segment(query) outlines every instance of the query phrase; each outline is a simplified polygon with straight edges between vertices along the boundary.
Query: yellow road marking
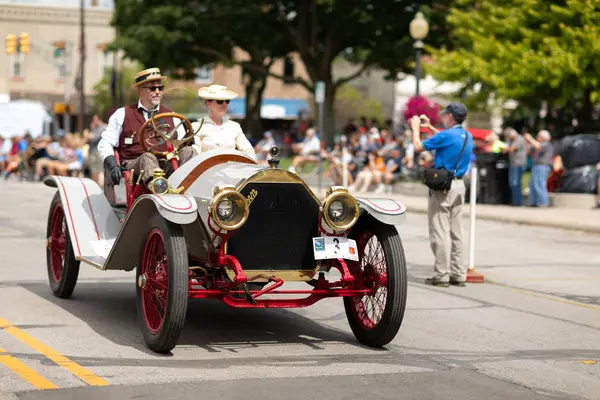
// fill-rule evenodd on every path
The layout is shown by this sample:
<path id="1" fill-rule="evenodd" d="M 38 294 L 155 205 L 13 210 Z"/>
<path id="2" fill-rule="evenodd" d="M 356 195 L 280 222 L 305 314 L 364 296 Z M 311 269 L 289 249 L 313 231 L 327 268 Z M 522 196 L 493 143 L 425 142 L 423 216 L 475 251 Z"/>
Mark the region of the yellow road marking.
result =
<path id="1" fill-rule="evenodd" d="M 0 328 L 25 344 L 29 346 L 68 371 L 83 381 L 92 386 L 106 386 L 110 384 L 107 381 L 99 377 L 87 369 L 71 360 L 27 333 L 11 324 L 7 321 L 1 318 L 0 319 Z"/>
<path id="2" fill-rule="evenodd" d="M 593 277 L 571 278 L 551 278 L 529 277 L 525 277 L 514 275 L 509 275 L 493 273 L 486 271 L 483 275 L 489 275 L 494 277 L 520 280 L 541 281 L 589 281 L 600 280 L 600 276 Z"/>
<path id="3" fill-rule="evenodd" d="M 523 294 L 548 300 L 564 304 L 572 305 L 584 308 L 592 309 L 593 310 L 600 311 L 600 307 L 596 306 L 564 299 L 548 295 L 541 294 L 522 289 L 517 288 L 497 282 L 489 280 L 489 282 L 499 286 L 504 287 Z"/>
<path id="4" fill-rule="evenodd" d="M 28 382 L 37 389 L 43 390 L 46 389 L 57 389 L 57 386 L 14 357 L 6 353 L 4 349 L 0 348 L 0 363 L 4 365 Z"/>

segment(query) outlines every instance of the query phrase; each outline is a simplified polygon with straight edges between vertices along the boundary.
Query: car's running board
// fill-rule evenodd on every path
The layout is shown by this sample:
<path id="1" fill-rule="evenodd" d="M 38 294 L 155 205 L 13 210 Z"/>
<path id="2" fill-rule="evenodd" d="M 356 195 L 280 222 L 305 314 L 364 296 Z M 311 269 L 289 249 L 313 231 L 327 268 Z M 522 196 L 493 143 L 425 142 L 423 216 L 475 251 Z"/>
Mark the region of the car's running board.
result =
<path id="1" fill-rule="evenodd" d="M 93 266 L 101 270 L 104 270 L 104 265 L 106 260 L 104 257 L 98 256 L 78 256 L 80 257 L 76 257 L 76 259 L 85 263 Z"/>

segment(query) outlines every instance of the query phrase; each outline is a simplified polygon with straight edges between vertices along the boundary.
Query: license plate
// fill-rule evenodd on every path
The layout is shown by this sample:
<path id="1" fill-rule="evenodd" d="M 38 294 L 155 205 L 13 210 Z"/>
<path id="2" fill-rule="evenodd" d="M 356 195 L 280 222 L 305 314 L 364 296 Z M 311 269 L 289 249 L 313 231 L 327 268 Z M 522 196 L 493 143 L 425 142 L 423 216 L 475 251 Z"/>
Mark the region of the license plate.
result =
<path id="1" fill-rule="evenodd" d="M 315 237 L 313 240 L 313 248 L 315 260 L 332 259 L 336 259 L 340 258 L 349 260 L 358 261 L 358 253 L 355 240 L 350 239 L 343 237 Z"/>

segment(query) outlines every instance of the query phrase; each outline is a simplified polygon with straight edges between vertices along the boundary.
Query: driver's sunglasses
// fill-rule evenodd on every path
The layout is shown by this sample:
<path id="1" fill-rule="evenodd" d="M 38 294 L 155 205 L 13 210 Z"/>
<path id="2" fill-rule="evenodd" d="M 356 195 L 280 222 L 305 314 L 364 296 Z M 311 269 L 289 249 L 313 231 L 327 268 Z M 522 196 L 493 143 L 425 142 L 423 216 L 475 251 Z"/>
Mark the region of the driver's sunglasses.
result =
<path id="1" fill-rule="evenodd" d="M 230 100 L 212 100 L 214 101 L 218 104 L 220 105 L 224 103 L 229 104 L 230 102 Z"/>
<path id="2" fill-rule="evenodd" d="M 148 86 L 144 88 L 148 89 L 151 93 L 152 92 L 156 90 L 163 91 L 164 89 L 164 85 L 161 85 L 157 86 Z"/>

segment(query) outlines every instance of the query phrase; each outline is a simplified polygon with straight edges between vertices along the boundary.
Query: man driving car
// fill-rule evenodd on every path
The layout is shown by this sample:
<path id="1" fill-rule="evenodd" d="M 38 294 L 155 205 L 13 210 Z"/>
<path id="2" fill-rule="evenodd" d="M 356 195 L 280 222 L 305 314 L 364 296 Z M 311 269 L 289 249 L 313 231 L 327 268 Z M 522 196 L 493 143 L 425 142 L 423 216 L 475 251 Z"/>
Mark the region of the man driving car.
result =
<path id="1" fill-rule="evenodd" d="M 105 172 L 105 181 L 115 185 L 119 184 L 121 177 L 121 166 L 128 170 L 133 169 L 136 175 L 141 174 L 141 181 L 147 185 L 152 178 L 153 169 L 160 168 L 159 158 L 151 152 L 145 152 L 143 147 L 139 141 L 139 132 L 145 122 L 153 115 L 173 111 L 160 104 L 164 91 L 164 87 L 167 77 L 162 75 L 159 68 L 150 68 L 136 74 L 134 86 L 138 89 L 139 99 L 137 103 L 119 108 L 112 114 L 98 144 L 98 150 L 103 160 Z M 180 140 L 186 133 L 185 126 L 176 118 L 162 118 L 157 124 L 167 123 L 171 132 L 178 125 L 177 135 Z M 195 150 L 189 145 L 178 149 L 179 165 L 183 164 L 196 155 Z M 167 162 L 164 169 L 167 176 L 172 172 L 171 163 Z M 120 166 L 116 160 L 114 154 L 116 148 L 120 162 Z M 161 159 L 162 164 L 167 160 Z"/>

